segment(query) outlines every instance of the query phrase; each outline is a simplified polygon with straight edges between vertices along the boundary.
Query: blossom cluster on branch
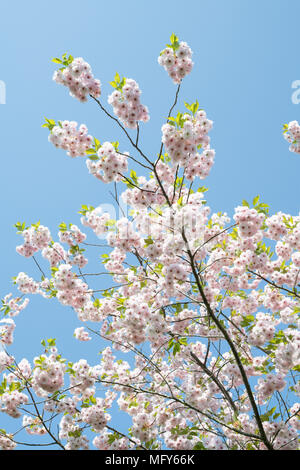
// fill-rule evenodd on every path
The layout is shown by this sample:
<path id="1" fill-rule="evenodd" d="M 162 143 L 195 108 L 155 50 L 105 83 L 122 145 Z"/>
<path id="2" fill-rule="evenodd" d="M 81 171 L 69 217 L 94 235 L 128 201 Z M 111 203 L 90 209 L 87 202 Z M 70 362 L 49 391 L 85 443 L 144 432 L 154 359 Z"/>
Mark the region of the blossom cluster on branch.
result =
<path id="1" fill-rule="evenodd" d="M 298 449 L 300 346 L 299 320 L 300 304 L 300 216 L 281 212 L 270 216 L 268 206 L 257 196 L 250 202 L 244 200 L 235 210 L 232 221 L 226 212 L 213 213 L 204 198 L 207 188 L 195 184 L 207 176 L 213 164 L 215 154 L 207 134 L 213 125 L 197 102 L 185 105 L 186 110 L 173 117 L 172 112 L 177 103 L 182 80 L 192 67 L 190 48 L 173 34 L 170 43 L 160 56 L 159 61 L 178 85 L 174 102 L 163 125 L 160 151 L 155 162 L 141 150 L 139 121 L 148 121 L 148 109 L 139 103 L 140 90 L 134 80 L 121 79 L 117 73 L 113 85 L 116 89 L 108 99 L 114 108 L 115 117 L 109 113 L 99 99 L 99 83 L 93 79 L 90 66 L 83 60 L 65 56 L 54 61 L 65 66 L 55 74 L 55 80 L 68 86 L 73 94 L 84 102 L 89 95 L 127 138 L 132 152 L 121 152 L 118 142 L 101 142 L 88 134 L 86 126 L 69 121 L 46 120 L 50 142 L 74 156 L 85 156 L 89 172 L 106 184 L 114 182 L 116 205 L 127 204 L 128 211 L 115 220 L 100 207 L 83 205 L 80 211 L 82 225 L 91 231 L 96 239 L 105 239 L 109 251 L 104 254 L 99 243 L 86 244 L 87 235 L 75 224 L 60 223 L 57 241 L 49 229 L 38 222 L 28 227 L 20 221 L 15 225 L 25 242 L 16 248 L 19 255 L 34 259 L 40 278 L 34 278 L 21 271 L 13 280 L 22 296 L 13 299 L 10 293 L 2 299 L 0 335 L 3 349 L 0 353 L 0 410 L 15 419 L 22 418 L 22 426 L 30 436 L 49 436 L 51 444 L 62 449 L 87 449 L 91 446 L 100 450 L 140 449 L 293 450 Z M 9 351 L 16 325 L 13 319 L 27 306 L 29 293 L 55 299 L 61 304 L 72 308 L 82 326 L 75 329 L 74 337 L 81 342 L 100 341 L 106 344 L 100 358 L 92 365 L 85 359 L 74 362 L 61 356 L 53 338 L 42 340 L 43 352 L 32 360 L 17 360 Z M 87 247 L 101 253 L 100 273 L 81 272 L 88 263 Z M 132 424 L 126 433 L 114 427 L 113 405 L 132 419 Z M 0 428 L 0 448 L 10 450 L 18 446 L 18 436 Z M 128 164 L 132 160 L 144 171 L 140 176 Z M 101 275 L 111 277 L 112 286 L 104 288 Z M 116 183 L 126 185 L 119 199 Z M 60 425 L 57 433 L 51 425 L 55 418 Z M 126 128 L 137 130 L 134 138 Z"/>

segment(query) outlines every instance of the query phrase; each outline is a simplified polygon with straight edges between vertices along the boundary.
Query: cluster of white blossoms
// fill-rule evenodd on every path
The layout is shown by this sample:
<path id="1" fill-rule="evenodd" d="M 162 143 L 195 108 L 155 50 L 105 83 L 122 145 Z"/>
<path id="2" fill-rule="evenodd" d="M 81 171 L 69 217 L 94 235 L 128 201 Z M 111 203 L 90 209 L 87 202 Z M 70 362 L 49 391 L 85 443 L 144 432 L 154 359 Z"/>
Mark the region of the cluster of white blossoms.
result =
<path id="1" fill-rule="evenodd" d="M 16 443 L 12 440 L 12 436 L 8 437 L 4 436 L 5 435 L 0 434 L 0 448 L 3 450 L 12 450 L 16 447 Z"/>
<path id="2" fill-rule="evenodd" d="M 45 392 L 52 393 L 58 390 L 63 386 L 64 382 L 64 378 L 65 366 L 63 363 L 56 360 L 56 354 L 52 354 L 49 356 L 43 355 L 35 359 L 35 363 L 36 367 L 33 374 L 33 380 L 36 388 L 41 390 L 40 391 L 42 397 L 45 393 Z"/>
<path id="3" fill-rule="evenodd" d="M 80 427 L 75 421 L 70 414 L 65 414 L 61 420 L 59 426 L 59 439 L 66 439 L 67 443 L 65 447 L 66 450 L 78 450 L 82 448 L 84 451 L 89 449 L 89 442 L 87 437 L 81 434 Z"/>
<path id="4" fill-rule="evenodd" d="M 284 389 L 286 385 L 286 381 L 284 379 L 285 375 L 279 373 L 275 375 L 269 374 L 263 379 L 258 379 L 258 382 L 255 388 L 257 392 L 258 402 L 259 404 L 263 404 L 274 392 L 276 390 L 280 391 Z"/>
<path id="5" fill-rule="evenodd" d="M 97 153 L 99 160 L 93 161 L 89 159 L 86 160 L 86 164 L 88 169 L 91 174 L 105 183 L 108 183 L 113 181 L 117 182 L 121 180 L 124 172 L 127 172 L 128 168 L 127 161 L 127 154 L 120 154 L 110 142 L 104 142 L 98 150 Z"/>
<path id="6" fill-rule="evenodd" d="M 297 331 L 295 331 L 294 336 L 298 335 L 294 342 L 290 342 L 286 344 L 280 344 L 277 349 L 275 353 L 276 366 L 280 370 L 286 372 L 290 369 L 296 367 L 300 364 L 300 333 Z M 291 331 L 291 338 L 293 334 Z"/>
<path id="7" fill-rule="evenodd" d="M 91 337 L 90 337 L 88 332 L 86 331 L 84 327 L 79 327 L 74 330 L 74 336 L 80 341 L 87 341 L 91 340 Z"/>
<path id="8" fill-rule="evenodd" d="M 275 327 L 279 322 L 279 320 L 275 319 L 268 314 L 261 312 L 256 313 L 256 322 L 253 327 L 248 337 L 249 344 L 256 346 L 262 346 L 266 341 L 270 341 L 273 337 L 275 332 Z"/>
<path id="9" fill-rule="evenodd" d="M 57 242 L 56 242 L 49 246 L 48 246 L 42 250 L 42 256 L 46 259 L 47 259 L 50 264 L 51 268 L 55 266 L 59 263 L 67 259 L 67 254 L 61 244 Z"/>
<path id="10" fill-rule="evenodd" d="M 0 326 L 0 341 L 4 343 L 4 344 L 11 345 L 13 342 L 13 334 L 15 327 L 16 326 L 14 321 L 10 318 L 5 318 L 1 320 L 0 319 L 0 323 L 6 323 L 2 326 Z"/>
<path id="11" fill-rule="evenodd" d="M 51 240 L 51 236 L 50 232 L 48 228 L 42 225 L 37 226 L 37 223 L 36 225 L 22 231 L 22 236 L 24 237 L 24 241 L 23 245 L 17 246 L 16 251 L 21 255 L 26 257 L 30 257 L 36 252 L 43 248 L 47 247 Z"/>
<path id="12" fill-rule="evenodd" d="M 68 264 L 61 264 L 58 269 L 55 273 L 53 281 L 54 286 L 57 291 L 57 297 L 60 302 L 64 305 L 70 305 L 76 310 L 80 310 L 89 299 L 90 301 L 90 295 L 88 291 L 88 285 L 78 278 L 76 276 L 72 271 L 72 265 Z"/>
<path id="13" fill-rule="evenodd" d="M 298 443 L 298 434 L 296 429 L 290 427 L 288 423 L 283 422 L 285 421 L 274 422 L 270 422 L 266 421 L 262 422 L 268 438 L 273 438 L 273 444 L 275 450 L 299 450 Z M 267 448 L 261 443 L 260 448 L 265 450 Z"/>
<path id="14" fill-rule="evenodd" d="M 20 271 L 15 280 L 15 282 L 18 288 L 22 293 L 27 294 L 33 294 L 40 293 L 39 283 L 35 282 L 33 278 L 29 277 L 26 273 Z"/>
<path id="15" fill-rule="evenodd" d="M 61 400 L 58 401 L 54 399 L 49 398 L 49 399 L 45 401 L 44 408 L 45 411 L 53 412 L 57 412 L 68 413 L 73 416 L 76 412 L 76 405 L 78 401 L 77 397 L 68 397 L 64 396 Z"/>
<path id="16" fill-rule="evenodd" d="M 71 224 L 69 228 L 69 230 L 60 230 L 59 233 L 59 238 L 62 243 L 66 243 L 71 247 L 77 244 L 79 244 L 85 241 L 86 239 L 86 234 L 85 234 L 79 229 L 77 225 L 73 224 Z"/>
<path id="17" fill-rule="evenodd" d="M 300 126 L 298 122 L 299 121 L 291 121 L 290 123 L 284 126 L 285 127 L 284 138 L 290 143 L 289 150 L 294 153 L 300 153 Z"/>
<path id="18" fill-rule="evenodd" d="M 67 151 L 67 155 L 72 156 L 70 157 L 84 156 L 86 155 L 86 151 L 90 148 L 93 142 L 93 138 L 90 134 L 89 136 L 87 127 L 83 124 L 80 125 L 78 129 L 77 128 L 78 123 L 74 121 L 69 121 L 65 120 L 60 122 L 60 124 L 53 127 L 49 135 L 48 139 L 55 147 L 63 149 Z"/>
<path id="19" fill-rule="evenodd" d="M 96 404 L 89 407 L 83 408 L 80 413 L 82 421 L 83 421 L 89 424 L 97 431 L 101 431 L 105 427 L 107 423 L 112 417 L 107 413 L 106 414 L 103 405 L 103 400 L 96 398 Z"/>
<path id="20" fill-rule="evenodd" d="M 7 310 L 7 314 L 10 318 L 11 317 L 17 316 L 20 312 L 26 308 L 29 302 L 29 298 L 21 299 L 20 297 L 14 298 L 12 298 L 12 293 L 8 293 L 4 298 L 3 301 L 3 305 Z"/>
<path id="21" fill-rule="evenodd" d="M 81 221 L 82 225 L 86 226 L 91 228 L 98 237 L 100 237 L 109 230 L 108 223 L 111 218 L 109 212 L 103 212 L 101 206 L 91 209 L 85 212 L 84 216 L 81 217 Z"/>
<path id="22" fill-rule="evenodd" d="M 43 435 L 47 433 L 47 431 L 39 418 L 34 418 L 28 415 L 24 415 L 23 417 L 22 424 L 26 430 L 27 433 L 31 435 Z"/>
<path id="23" fill-rule="evenodd" d="M 27 395 L 24 393 L 17 391 L 19 390 L 15 390 L 12 392 L 6 392 L 1 395 L 0 402 L 0 411 L 5 413 L 14 418 L 16 418 L 20 417 L 22 413 L 21 412 L 18 408 L 19 406 L 27 403 L 29 399 Z"/>
<path id="24" fill-rule="evenodd" d="M 99 97 L 101 93 L 101 85 L 100 80 L 94 78 L 91 67 L 83 58 L 79 57 L 78 58 L 67 60 L 68 65 L 59 70 L 54 72 L 53 79 L 56 83 L 61 84 L 69 88 L 71 96 L 76 98 L 80 101 L 83 102 L 87 101 L 87 96 L 91 95 L 95 98 Z"/>
<path id="25" fill-rule="evenodd" d="M 193 65 L 194 65 L 191 59 L 192 55 L 192 51 L 186 42 L 179 42 L 177 36 L 171 35 L 171 45 L 168 45 L 160 54 L 158 58 L 159 64 L 163 66 L 169 75 L 172 79 L 174 83 L 179 84 L 184 77 L 191 72 Z"/>
<path id="26" fill-rule="evenodd" d="M 235 215 L 233 216 L 234 220 L 238 223 L 240 236 L 246 238 L 254 236 L 260 228 L 264 219 L 265 219 L 265 215 L 256 211 L 255 209 L 251 209 L 246 206 L 238 206 L 235 210 Z"/>
<path id="27" fill-rule="evenodd" d="M 124 437 L 123 437 L 119 439 L 113 440 L 114 435 L 112 433 L 105 429 L 106 430 L 102 430 L 101 434 L 96 436 L 93 441 L 93 444 L 97 449 L 102 450 L 126 450 L 130 449 L 131 446 L 132 448 L 132 444 L 128 438 Z"/>
<path id="28" fill-rule="evenodd" d="M 20 221 L 15 225 L 25 242 L 16 249 L 23 256 L 32 257 L 38 270 L 36 281 L 22 271 L 13 278 L 17 289 L 24 294 L 38 294 L 72 308 L 82 322 L 98 322 L 95 328 L 79 326 L 75 329 L 73 341 L 89 341 L 91 331 L 108 344 L 94 364 L 80 358 L 82 349 L 93 350 L 92 345 L 77 344 L 76 361 L 63 358 L 58 352 L 54 338 L 40 341 L 45 350 L 30 363 L 25 357 L 19 362 L 8 352 L 14 339 L 15 317 L 28 304 L 28 299 L 6 295 L 0 305 L 0 410 L 11 419 L 23 419 L 11 434 L 0 428 L 0 449 L 13 449 L 16 444 L 52 446 L 67 450 L 88 449 L 90 441 L 97 449 L 110 450 L 140 449 L 202 450 L 296 450 L 299 445 L 299 406 L 294 397 L 300 395 L 297 374 L 300 370 L 299 296 L 300 266 L 300 214 L 294 216 L 280 212 L 272 216 L 268 215 L 268 206 L 255 197 L 252 206 L 246 201 L 236 208 L 232 226 L 226 212 L 212 213 L 204 197 L 207 188 L 193 184 L 195 177 L 205 178 L 215 160 L 208 133 L 212 126 L 198 102 L 184 105 L 188 111 L 171 116 L 178 99 L 179 86 L 163 132 L 160 152 L 153 163 L 140 150 L 138 121 L 148 119 L 147 110 L 139 103 L 140 90 L 133 80 L 121 79 L 116 75 L 110 100 L 120 121 L 106 111 L 98 99 L 97 104 L 122 128 L 132 145 L 149 162 L 149 178 L 132 170 L 128 179 L 124 175 L 129 158 L 139 163 L 135 158 L 119 152 L 117 142 L 101 144 L 99 140 L 88 135 L 86 126 L 77 127 L 76 122 L 45 120 L 54 144 L 68 151 L 71 156 L 86 155 L 91 173 L 104 182 L 119 181 L 126 183 L 127 189 L 121 196 L 130 209 L 115 220 L 115 210 L 105 214 L 101 208 L 83 205 L 80 212 L 82 224 L 92 229 L 97 236 L 105 239 L 106 244 L 86 243 L 86 235 L 75 225 L 62 222 L 59 227 L 59 242 L 54 242 L 48 228 L 36 223 L 27 228 Z M 94 81 L 89 64 L 65 54 L 62 59 L 54 59 L 63 66 L 54 78 L 69 87 L 72 94 L 83 102 L 90 93 L 93 98 L 100 93 L 100 83 Z M 177 84 L 192 66 L 190 48 L 173 34 L 170 43 L 158 59 Z M 94 267 L 86 273 L 80 270 L 87 262 L 80 244 L 105 248 L 105 253 L 92 252 Z M 125 434 L 114 427 L 109 411 L 118 419 L 116 407 L 133 421 Z M 300 141 L 300 126 L 295 122 L 284 127 L 295 152 Z M 48 442 L 34 443 L 35 436 L 49 434 Z M 135 140 L 131 139 L 124 126 L 137 128 Z M 186 456 L 176 456 L 177 463 L 186 463 Z M 26 440 L 19 436 L 19 430 L 30 435 Z M 109 287 L 100 275 L 109 275 Z M 40 265 L 35 253 L 39 251 L 43 258 Z M 51 264 L 48 272 L 44 266 L 46 259 Z M 118 203 L 118 188 L 115 184 L 115 198 Z M 29 329 L 38 325 L 30 322 Z"/>
<path id="29" fill-rule="evenodd" d="M 126 127 L 133 129 L 137 128 L 137 122 L 140 121 L 147 122 L 149 118 L 148 108 L 140 103 L 140 99 L 141 91 L 136 81 L 132 79 L 124 78 L 123 80 L 124 84 L 118 86 L 118 87 L 108 98 L 108 103 L 112 105 L 115 114 Z"/>
<path id="30" fill-rule="evenodd" d="M 177 118 L 170 118 L 168 123 L 162 125 L 162 141 L 173 164 L 179 165 L 185 167 L 185 176 L 192 181 L 197 175 L 202 179 L 207 177 L 214 162 L 215 152 L 209 146 L 210 139 L 207 134 L 212 128 L 213 122 L 208 119 L 204 110 L 199 110 L 193 116 L 187 113 L 183 114 L 178 114 Z M 203 150 L 202 154 L 197 153 L 199 149 Z"/>

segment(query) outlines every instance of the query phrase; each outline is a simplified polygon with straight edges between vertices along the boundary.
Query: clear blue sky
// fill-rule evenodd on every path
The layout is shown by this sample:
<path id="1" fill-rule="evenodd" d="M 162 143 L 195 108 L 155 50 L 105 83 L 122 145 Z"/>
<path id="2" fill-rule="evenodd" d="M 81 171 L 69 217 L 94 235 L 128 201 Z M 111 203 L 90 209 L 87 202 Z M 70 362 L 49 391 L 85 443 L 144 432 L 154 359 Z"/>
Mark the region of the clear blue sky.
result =
<path id="1" fill-rule="evenodd" d="M 27 2 L 2 2 L 0 35 L 1 53 L 0 79 L 6 83 L 6 104 L 0 106 L 1 183 L 0 187 L 2 216 L 0 255 L 1 297 L 12 290 L 11 278 L 21 270 L 39 279 L 39 274 L 32 260 L 21 258 L 15 251 L 15 246 L 23 241 L 12 225 L 19 220 L 29 224 L 40 220 L 56 236 L 58 224 L 63 221 L 79 224 L 78 210 L 82 204 L 96 205 L 111 201 L 108 191 L 110 187 L 99 182 L 88 173 L 83 159 L 71 159 L 61 150 L 56 150 L 47 140 L 47 130 L 41 128 L 44 116 L 58 120 L 70 119 L 87 124 L 90 133 L 102 140 L 119 140 L 123 150 L 130 150 L 117 129 L 105 117 L 93 102 L 82 104 L 70 97 L 65 87 L 59 86 L 51 80 L 55 66 L 50 59 L 68 52 L 75 57 L 81 56 L 91 64 L 94 74 L 102 83 L 102 101 L 112 91 L 109 83 L 116 72 L 136 80 L 142 90 L 142 102 L 149 107 L 151 119 L 141 130 L 141 142 L 148 155 L 155 155 L 159 148 L 161 134 L 160 129 L 174 98 L 175 86 L 157 62 L 157 57 L 173 31 L 193 49 L 194 70 L 183 82 L 177 110 L 183 109 L 183 102 L 197 99 L 213 121 L 212 145 L 216 150 L 215 165 L 204 184 L 210 188 L 206 198 L 214 211 L 225 211 L 230 215 L 242 199 L 251 199 L 258 194 L 271 208 L 272 213 L 281 210 L 295 215 L 299 210 L 299 156 L 290 153 L 281 131 L 283 123 L 300 118 L 300 107 L 291 102 L 292 82 L 300 78 L 299 47 L 299 27 L 300 5 L 299 0 L 196 0 L 184 2 L 176 0 L 170 2 L 137 0 L 108 2 L 102 0 L 41 2 L 33 0 Z M 63 356 L 71 360 L 87 357 L 93 365 L 98 360 L 95 354 L 104 346 L 94 343 L 80 343 L 72 337 L 74 327 L 81 326 L 71 309 L 61 307 L 57 302 L 31 297 L 30 305 L 16 320 L 15 344 L 9 350 L 17 359 L 32 358 L 41 352 L 40 339 L 55 336 Z M 0 428 L 7 421 L 0 415 Z"/>

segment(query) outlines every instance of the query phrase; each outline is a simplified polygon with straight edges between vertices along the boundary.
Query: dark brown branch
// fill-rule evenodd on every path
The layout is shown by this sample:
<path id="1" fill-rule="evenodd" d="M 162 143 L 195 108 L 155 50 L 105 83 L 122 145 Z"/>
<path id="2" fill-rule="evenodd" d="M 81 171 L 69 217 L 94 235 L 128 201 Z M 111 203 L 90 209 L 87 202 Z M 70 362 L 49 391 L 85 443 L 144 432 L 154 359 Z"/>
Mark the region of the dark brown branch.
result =
<path id="1" fill-rule="evenodd" d="M 182 236 L 187 248 L 187 252 L 190 259 L 191 266 L 193 273 L 194 277 L 196 281 L 199 292 L 202 298 L 207 311 L 219 330 L 223 335 L 229 345 L 241 374 L 244 383 L 255 417 L 261 438 L 264 443 L 269 450 L 273 450 L 273 446 L 269 441 L 266 435 L 259 413 L 247 376 L 240 358 L 238 353 L 233 342 L 226 329 L 219 320 L 214 313 L 206 297 L 197 272 L 194 261 L 194 257 L 191 252 L 185 234 L 184 230 L 182 230 Z"/>

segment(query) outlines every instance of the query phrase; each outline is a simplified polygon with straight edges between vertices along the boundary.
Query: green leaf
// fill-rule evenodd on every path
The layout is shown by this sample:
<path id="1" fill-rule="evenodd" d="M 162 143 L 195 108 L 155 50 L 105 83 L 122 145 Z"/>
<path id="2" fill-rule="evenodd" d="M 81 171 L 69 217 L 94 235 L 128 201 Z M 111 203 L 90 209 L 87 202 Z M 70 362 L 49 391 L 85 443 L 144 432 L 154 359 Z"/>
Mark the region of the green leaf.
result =
<path id="1" fill-rule="evenodd" d="M 84 152 L 88 155 L 93 154 L 91 155 L 95 154 L 95 149 L 94 148 L 90 148 L 88 149 Z"/>
<path id="2" fill-rule="evenodd" d="M 173 356 L 175 356 L 179 351 L 180 353 L 180 345 L 179 343 L 175 343 L 173 350 Z"/>
<path id="3" fill-rule="evenodd" d="M 192 104 L 192 109 L 191 109 L 193 114 L 194 116 L 197 111 L 199 107 L 199 104 L 197 100 L 196 101 L 196 102 Z"/>
<path id="4" fill-rule="evenodd" d="M 81 430 L 77 429 L 79 430 L 71 431 L 69 431 L 68 434 L 69 437 L 73 437 L 78 438 L 81 436 Z"/>
<path id="5" fill-rule="evenodd" d="M 22 222 L 16 222 L 18 223 L 14 224 L 14 227 L 18 228 L 17 229 L 17 233 L 21 233 L 27 228 L 29 228 L 25 226 L 25 222 L 21 223 Z"/>
<path id="6" fill-rule="evenodd" d="M 101 303 L 99 299 L 98 298 L 94 300 L 93 305 L 97 308 L 101 307 Z"/>
<path id="7" fill-rule="evenodd" d="M 154 244 L 153 240 L 150 236 L 146 239 L 144 239 L 145 245 L 147 247 L 152 244 Z"/>
<path id="8" fill-rule="evenodd" d="M 62 59 L 61 59 L 57 57 L 53 58 L 52 61 L 53 62 L 57 64 L 58 64 L 65 66 L 59 69 L 62 70 L 66 67 L 68 66 L 73 62 L 74 58 L 72 55 L 67 56 L 67 53 L 65 53 L 62 55 Z"/>
<path id="9" fill-rule="evenodd" d="M 173 32 L 170 38 L 171 45 L 167 44 L 167 47 L 171 47 L 174 51 L 175 52 L 179 47 L 179 41 L 177 36 L 176 36 Z"/>
<path id="10" fill-rule="evenodd" d="M 114 147 L 117 152 L 119 148 L 119 142 L 117 141 L 113 141 L 115 142 L 111 142 L 112 146 Z"/>
<path id="11" fill-rule="evenodd" d="M 124 77 L 123 76 L 122 81 L 118 72 L 116 72 L 114 79 L 114 81 L 109 82 L 111 86 L 118 90 L 122 92 L 123 86 L 124 86 L 126 82 L 126 78 Z"/>
<path id="12" fill-rule="evenodd" d="M 87 212 L 90 212 L 94 210 L 94 207 L 92 206 L 82 205 L 81 208 L 81 210 L 77 212 L 85 216 Z"/>
<path id="13" fill-rule="evenodd" d="M 130 176 L 132 180 L 135 184 L 136 185 L 138 185 L 138 179 L 135 171 L 133 170 L 130 171 Z"/>
<path id="14" fill-rule="evenodd" d="M 53 62 L 58 64 L 62 64 L 63 63 L 61 59 L 57 58 L 53 58 L 52 61 Z"/>
<path id="15" fill-rule="evenodd" d="M 96 138 L 94 138 L 94 142 L 96 151 L 98 151 L 98 150 L 101 146 L 101 145 L 100 141 Z"/>
<path id="16" fill-rule="evenodd" d="M 186 102 L 184 102 L 185 107 L 190 111 L 191 111 L 191 105 L 190 105 Z"/>
<path id="17" fill-rule="evenodd" d="M 56 124 L 55 120 L 51 119 L 47 119 L 45 116 L 45 120 L 46 122 L 41 126 L 44 127 L 48 128 L 51 133 L 52 129 L 56 126 Z"/>
<path id="18" fill-rule="evenodd" d="M 187 108 L 194 116 L 197 111 L 199 107 L 199 103 L 197 99 L 194 103 L 190 104 L 189 104 L 186 102 L 184 102 L 186 108 Z"/>
<path id="19" fill-rule="evenodd" d="M 283 133 L 286 133 L 288 130 L 288 124 L 283 124 Z"/>
<path id="20" fill-rule="evenodd" d="M 105 222 L 105 226 L 110 227 L 114 227 L 116 223 L 116 220 L 112 219 L 110 219 Z"/>
<path id="21" fill-rule="evenodd" d="M 67 226 L 65 222 L 62 222 L 59 226 L 59 230 L 62 232 L 66 232 L 68 230 Z"/>
<path id="22" fill-rule="evenodd" d="M 275 406 L 268 411 L 262 415 L 260 417 L 262 422 L 269 421 L 269 419 L 273 414 L 276 410 L 276 406 Z"/>
<path id="23" fill-rule="evenodd" d="M 254 207 L 258 204 L 260 197 L 258 194 L 253 200 L 253 205 Z"/>
<path id="24" fill-rule="evenodd" d="M 113 434 L 112 434 L 108 436 L 108 442 L 110 445 L 114 443 L 113 442 L 116 440 L 116 436 Z"/>
<path id="25" fill-rule="evenodd" d="M 198 188 L 197 191 L 198 192 L 204 193 L 208 191 L 208 188 L 204 187 L 206 186 L 202 186 Z"/>
<path id="26" fill-rule="evenodd" d="M 243 319 L 241 323 L 241 326 L 244 327 L 248 327 L 255 319 L 256 318 L 252 315 L 248 315 L 244 317 L 243 318 Z"/>
<path id="27" fill-rule="evenodd" d="M 182 196 L 178 199 L 177 204 L 180 206 L 184 205 L 183 204 L 183 196 Z"/>

